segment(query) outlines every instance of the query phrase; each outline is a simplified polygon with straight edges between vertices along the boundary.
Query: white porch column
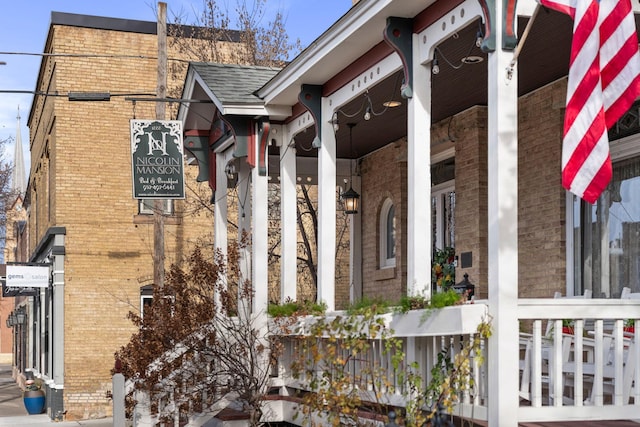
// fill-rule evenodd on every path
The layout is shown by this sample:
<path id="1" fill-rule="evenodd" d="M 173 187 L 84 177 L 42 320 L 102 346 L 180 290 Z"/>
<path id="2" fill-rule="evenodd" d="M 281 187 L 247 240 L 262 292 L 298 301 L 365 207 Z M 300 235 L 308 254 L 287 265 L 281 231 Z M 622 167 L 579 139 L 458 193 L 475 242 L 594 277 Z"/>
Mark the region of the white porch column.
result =
<path id="1" fill-rule="evenodd" d="M 408 205 L 407 214 L 407 291 L 408 295 L 417 295 L 422 294 L 430 299 L 431 281 L 431 226 L 430 189 L 431 185 L 430 166 L 430 135 L 431 113 L 431 70 L 419 62 L 419 52 L 420 40 L 414 33 L 413 51 L 414 60 L 413 73 L 413 97 L 408 100 L 408 121 L 407 125 L 408 135 L 408 178 L 407 201 Z"/>
<path id="2" fill-rule="evenodd" d="M 237 163 L 238 167 L 238 182 L 237 186 L 238 202 L 238 242 L 242 239 L 243 234 L 247 234 L 251 239 L 252 203 L 251 194 L 252 190 L 251 185 L 251 176 L 252 170 L 247 163 L 245 158 L 240 158 Z M 246 279 L 251 280 L 251 270 L 252 263 L 250 247 L 246 247 L 239 250 L 239 283 L 243 284 Z M 250 246 L 251 241 L 247 242 Z"/>
<path id="3" fill-rule="evenodd" d="M 488 290 L 490 313 L 493 317 L 493 337 L 489 339 L 488 358 L 489 426 L 516 427 L 518 423 L 518 339 L 517 304 L 518 292 L 518 223 L 517 219 L 518 197 L 517 191 L 518 187 L 517 88 L 517 71 L 508 81 L 506 71 L 513 56 L 513 51 L 502 51 L 502 29 L 506 14 L 502 1 L 497 1 L 496 6 L 494 33 L 496 37 L 496 50 L 488 55 L 488 281 Z"/>
<path id="4" fill-rule="evenodd" d="M 335 272 L 336 222 L 336 144 L 333 126 L 329 121 L 333 114 L 333 110 L 327 99 L 322 98 L 322 123 L 318 124 L 322 127 L 322 135 L 321 146 L 318 151 L 318 253 L 317 257 L 318 291 L 318 301 L 326 303 L 328 312 L 335 310 Z"/>
<path id="5" fill-rule="evenodd" d="M 281 218 L 281 257 L 280 261 L 281 275 L 281 301 L 285 301 L 288 297 L 295 301 L 297 297 L 297 207 L 296 176 L 297 172 L 296 163 L 296 151 L 287 127 L 282 126 L 283 134 L 280 149 L 280 188 L 281 194 L 280 198 Z"/>
<path id="6" fill-rule="evenodd" d="M 251 195 L 252 199 L 251 208 L 251 251 L 252 255 L 251 272 L 251 279 L 254 293 L 252 313 L 266 313 L 268 302 L 268 199 L 268 174 L 264 176 L 260 176 L 258 167 L 251 168 Z M 259 138 L 255 138 L 256 149 L 255 152 L 258 153 L 260 149 L 259 144 Z"/>

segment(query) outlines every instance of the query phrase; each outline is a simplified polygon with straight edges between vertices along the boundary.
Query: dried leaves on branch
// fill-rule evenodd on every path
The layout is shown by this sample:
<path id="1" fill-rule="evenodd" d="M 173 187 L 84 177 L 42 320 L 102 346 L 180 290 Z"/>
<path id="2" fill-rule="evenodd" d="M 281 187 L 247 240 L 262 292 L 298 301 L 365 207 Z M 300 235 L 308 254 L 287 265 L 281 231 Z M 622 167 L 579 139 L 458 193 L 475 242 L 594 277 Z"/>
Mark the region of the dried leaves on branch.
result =
<path id="1" fill-rule="evenodd" d="M 134 381 L 136 390 L 145 392 L 150 398 L 152 410 L 162 418 L 172 419 L 176 410 L 181 413 L 199 412 L 224 398 L 236 404 L 238 408 L 252 415 L 252 424 L 260 419 L 261 402 L 266 394 L 266 385 L 269 378 L 269 367 L 275 346 L 270 345 L 265 313 L 251 313 L 253 295 L 250 283 L 246 280 L 235 286 L 239 277 L 239 254 L 245 249 L 242 244 L 230 249 L 227 260 L 219 253 L 212 255 L 210 250 L 198 248 L 190 255 L 185 269 L 173 265 L 167 276 L 164 288 L 155 288 L 151 306 L 146 308 L 143 317 L 136 313 L 130 313 L 130 318 L 139 328 L 128 344 L 120 349 L 115 355 L 126 378 Z M 176 404 L 167 405 L 170 397 Z"/>
<path id="2" fill-rule="evenodd" d="M 282 11 L 277 11 L 270 21 L 267 17 L 267 0 L 237 0 L 233 11 L 229 11 L 227 2 L 204 0 L 200 11 L 192 11 L 196 18 L 190 21 L 187 13 L 181 12 L 174 14 L 173 21 L 178 25 L 169 30 L 169 35 L 175 38 L 174 42 L 181 52 L 190 52 L 192 57 L 204 62 L 210 62 L 265 66 L 279 68 L 285 65 L 290 55 L 297 53 L 301 48 L 299 40 L 291 41 L 285 29 L 286 19 Z M 207 43 L 192 43 L 196 39 Z"/>

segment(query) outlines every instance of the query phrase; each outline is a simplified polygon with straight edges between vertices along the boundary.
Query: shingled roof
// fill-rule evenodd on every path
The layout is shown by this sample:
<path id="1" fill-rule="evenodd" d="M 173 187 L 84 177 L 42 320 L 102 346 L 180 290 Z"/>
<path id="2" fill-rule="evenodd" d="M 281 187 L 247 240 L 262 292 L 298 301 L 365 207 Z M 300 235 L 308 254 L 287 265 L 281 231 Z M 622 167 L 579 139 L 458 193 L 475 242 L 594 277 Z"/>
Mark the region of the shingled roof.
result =
<path id="1" fill-rule="evenodd" d="M 262 105 L 263 101 L 254 93 L 270 80 L 275 75 L 280 71 L 280 69 L 266 67 L 211 63 L 191 63 L 190 65 L 202 79 L 218 100 L 224 104 Z"/>

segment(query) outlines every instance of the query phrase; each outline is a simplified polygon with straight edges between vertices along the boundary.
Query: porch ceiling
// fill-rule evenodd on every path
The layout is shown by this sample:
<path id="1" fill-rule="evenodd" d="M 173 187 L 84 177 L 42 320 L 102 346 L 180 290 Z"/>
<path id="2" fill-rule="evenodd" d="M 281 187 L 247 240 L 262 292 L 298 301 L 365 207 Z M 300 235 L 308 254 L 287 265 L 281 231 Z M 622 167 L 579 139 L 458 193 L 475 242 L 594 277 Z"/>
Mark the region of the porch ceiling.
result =
<path id="1" fill-rule="evenodd" d="M 458 33 L 458 37 L 450 37 L 437 47 L 442 54 L 439 58 L 440 73 L 432 77 L 432 124 L 477 105 L 487 106 L 487 55 L 473 45 L 478 27 L 477 21 Z M 520 55 L 518 69 L 518 95 L 526 94 L 567 75 L 572 31 L 572 21 L 568 16 L 542 8 L 536 19 Z M 380 116 L 375 115 L 368 121 L 363 120 L 364 110 L 361 111 L 363 99 L 359 97 L 341 109 L 351 115 L 359 111 L 352 119 L 340 114 L 341 125 L 336 134 L 339 158 L 361 157 L 385 145 L 406 135 L 407 103 L 404 99 L 402 106 L 388 110 Z M 394 99 L 400 99 L 396 73 L 369 91 L 375 113 L 384 110 L 382 104 L 393 94 Z M 317 150 L 310 150 L 315 131 L 311 129 L 296 136 L 297 156 L 317 156 Z M 467 64 L 454 70 L 442 56 L 454 64 L 460 64 L 460 59 L 469 55 L 481 56 L 485 61 L 475 64 Z M 349 122 L 357 123 L 353 130 L 353 150 L 349 150 Z M 528 22 L 528 18 L 519 18 L 518 29 L 521 34 Z"/>

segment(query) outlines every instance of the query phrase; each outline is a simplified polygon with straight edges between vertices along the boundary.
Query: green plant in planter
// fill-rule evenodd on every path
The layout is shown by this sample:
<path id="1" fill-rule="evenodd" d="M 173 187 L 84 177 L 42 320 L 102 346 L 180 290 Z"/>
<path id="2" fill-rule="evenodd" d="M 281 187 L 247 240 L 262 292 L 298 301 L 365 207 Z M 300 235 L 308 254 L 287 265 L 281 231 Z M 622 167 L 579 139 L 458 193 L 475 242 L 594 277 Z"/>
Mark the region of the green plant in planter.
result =
<path id="1" fill-rule="evenodd" d="M 413 296 L 403 296 L 400 301 L 396 308 L 395 312 L 400 313 L 406 313 L 411 310 L 415 310 L 424 309 L 429 307 L 430 303 L 423 295 L 415 295 Z"/>
<path id="2" fill-rule="evenodd" d="M 402 413 L 404 426 L 421 426 L 433 419 L 438 408 L 445 408 L 450 414 L 465 392 L 473 393 L 476 388 L 472 373 L 473 362 L 483 363 L 482 357 L 484 341 L 491 336 L 490 320 L 482 320 L 478 326 L 477 333 L 463 342 L 456 343 L 456 353 L 454 357 L 448 349 L 439 354 L 438 362 L 431 370 L 432 380 L 426 384 L 422 375 L 423 370 L 417 362 L 408 362 L 402 338 L 395 335 L 385 322 L 385 316 L 387 304 L 379 300 L 363 299 L 345 313 L 328 317 L 319 316 L 307 325 L 307 334 L 296 337 L 296 350 L 290 366 L 293 376 L 309 391 L 301 397 L 302 403 L 295 418 L 301 417 L 303 425 L 317 425 L 312 422 L 314 415 L 322 415 L 328 425 L 337 427 L 347 425 L 359 425 L 359 410 L 367 410 L 376 414 L 390 416 L 389 410 L 394 410 L 385 399 L 383 392 L 402 395 L 407 403 Z M 405 297 L 393 311 L 399 315 L 410 310 L 426 308 L 426 314 L 438 308 L 460 304 L 461 296 L 452 289 L 433 295 L 429 303 L 424 297 Z M 380 351 L 382 357 L 371 357 Z"/>
<path id="3" fill-rule="evenodd" d="M 41 383 L 38 379 L 38 381 L 30 379 L 30 380 L 25 381 L 25 391 L 36 391 L 41 390 Z"/>
<path id="4" fill-rule="evenodd" d="M 271 317 L 281 317 L 311 315 L 321 315 L 325 313 L 326 309 L 326 304 L 322 303 L 313 303 L 309 301 L 298 302 L 290 299 L 287 299 L 284 303 L 280 304 L 271 303 L 268 305 L 267 312 Z"/>
<path id="5" fill-rule="evenodd" d="M 563 319 L 562 322 L 562 332 L 564 333 L 573 334 L 574 332 L 574 321 L 571 319 Z"/>
<path id="6" fill-rule="evenodd" d="M 624 324 L 623 329 L 626 332 L 635 332 L 635 320 L 633 319 L 626 319 Z"/>
<path id="7" fill-rule="evenodd" d="M 362 314 L 365 312 L 372 312 L 372 314 L 383 314 L 389 312 L 391 304 L 387 301 L 380 298 L 372 298 L 364 297 L 356 302 L 350 305 L 346 310 L 349 315 L 353 315 Z"/>

